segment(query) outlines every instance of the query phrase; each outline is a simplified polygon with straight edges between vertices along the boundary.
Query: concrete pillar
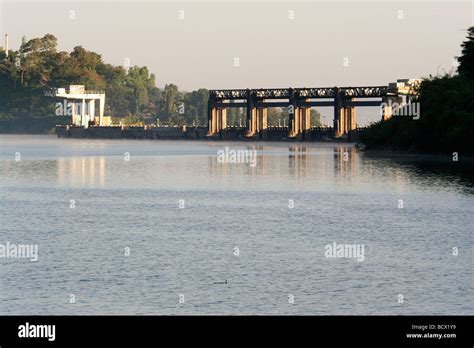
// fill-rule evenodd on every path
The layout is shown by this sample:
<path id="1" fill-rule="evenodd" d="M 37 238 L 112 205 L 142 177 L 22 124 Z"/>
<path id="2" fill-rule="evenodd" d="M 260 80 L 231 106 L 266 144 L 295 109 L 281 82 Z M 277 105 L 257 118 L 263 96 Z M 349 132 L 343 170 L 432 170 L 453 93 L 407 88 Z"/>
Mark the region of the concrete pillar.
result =
<path id="1" fill-rule="evenodd" d="M 252 108 L 247 110 L 247 131 L 246 136 L 250 137 L 254 135 L 257 131 L 257 110 L 256 108 Z"/>
<path id="2" fill-rule="evenodd" d="M 340 91 L 338 87 L 334 87 L 334 116 L 333 123 L 334 135 L 338 138 L 341 134 L 341 119 L 342 119 L 341 115 L 344 111 L 342 108 L 342 103 L 341 98 Z"/>
<path id="3" fill-rule="evenodd" d="M 219 122 L 221 122 L 222 122 L 222 118 L 220 121 L 218 119 L 220 115 L 220 113 L 217 108 L 214 100 L 209 99 L 208 104 L 208 131 L 207 136 L 211 136 L 216 134 L 218 132 L 219 126 Z"/>
<path id="4" fill-rule="evenodd" d="M 267 129 L 268 127 L 268 110 L 267 108 L 263 108 L 262 113 L 262 129 Z"/>
<path id="5" fill-rule="evenodd" d="M 352 130 L 356 129 L 356 114 L 355 107 L 350 106 L 346 106 L 353 98 L 343 101 L 343 97 L 340 93 L 339 89 L 336 86 L 335 90 L 334 107 L 334 132 L 336 137 L 338 137 L 347 134 Z"/>
<path id="6" fill-rule="evenodd" d="M 288 134 L 291 138 L 294 134 L 295 130 L 295 109 L 294 105 L 290 105 L 289 108 L 290 108 L 289 111 L 288 130 Z"/>
<path id="7" fill-rule="evenodd" d="M 344 134 L 345 134 L 346 120 L 346 108 L 342 107 L 340 107 L 337 114 L 335 114 L 335 124 L 334 128 L 335 136 L 338 137 Z"/>
<path id="8" fill-rule="evenodd" d="M 215 116 L 216 122 L 215 120 L 216 127 L 214 131 L 214 133 L 218 133 L 221 130 L 227 128 L 226 117 L 226 109 L 221 107 L 215 109 Z"/>
<path id="9" fill-rule="evenodd" d="M 381 112 L 383 121 L 387 120 L 391 118 L 395 110 L 393 109 L 399 109 L 403 105 L 404 101 L 403 97 L 394 95 L 392 96 L 387 96 L 383 98 L 382 99 L 382 108 Z"/>
<path id="10" fill-rule="evenodd" d="M 72 100 L 71 105 L 71 123 L 74 125 L 76 125 L 77 120 L 76 113 L 76 105 L 74 100 Z M 66 98 L 66 103 L 68 103 L 68 101 Z"/>
<path id="11" fill-rule="evenodd" d="M 355 107 L 347 106 L 340 106 L 338 114 L 335 114 L 335 132 L 336 136 L 340 136 L 344 135 L 348 133 L 352 130 L 356 129 L 356 112 Z"/>
<path id="12" fill-rule="evenodd" d="M 383 103 L 381 112 L 382 114 L 382 121 L 384 121 L 390 119 L 392 116 L 392 106 L 389 104 L 384 104 Z"/>
<path id="13" fill-rule="evenodd" d="M 213 131 L 213 103 L 210 98 L 208 101 L 208 111 L 207 109 L 208 117 L 208 129 L 207 136 L 210 136 L 214 134 Z"/>
<path id="14" fill-rule="evenodd" d="M 343 107 L 343 111 L 341 114 L 341 135 L 343 135 L 347 134 L 348 128 L 348 118 L 349 114 L 348 109 L 347 107 Z"/>
<path id="15" fill-rule="evenodd" d="M 348 131 L 351 131 L 356 129 L 357 128 L 356 115 L 356 108 L 354 107 L 349 107 L 348 110 L 348 124 L 349 128 Z"/>
<path id="16" fill-rule="evenodd" d="M 289 110 L 288 131 L 288 135 L 289 137 L 293 137 L 297 134 L 298 130 L 299 129 L 295 128 L 296 124 L 295 119 L 296 121 L 297 115 L 297 102 L 295 96 L 294 90 L 291 88 L 289 88 Z"/>
<path id="17" fill-rule="evenodd" d="M 89 101 L 89 105 L 88 109 L 90 120 L 91 120 L 95 122 L 95 101 L 96 100 L 92 99 L 90 100 Z M 100 119 L 99 121 L 99 125 L 101 125 L 100 123 Z"/>
<path id="18" fill-rule="evenodd" d="M 100 96 L 99 103 L 99 125 L 102 126 L 103 124 L 103 120 L 105 104 L 105 94 L 104 94 Z"/>
<path id="19" fill-rule="evenodd" d="M 299 125 L 299 131 L 300 133 L 310 129 L 310 111 L 311 111 L 310 107 L 302 106 L 301 105 L 298 109 L 299 121 L 298 119 Z M 302 101 L 306 102 L 306 99 L 302 100 Z"/>
<path id="20" fill-rule="evenodd" d="M 257 108 L 256 111 L 256 125 L 255 132 L 259 132 L 265 129 L 267 129 L 267 118 L 268 112 L 267 108 Z"/>
<path id="21" fill-rule="evenodd" d="M 212 135 L 216 134 L 217 130 L 217 108 L 213 107 L 211 111 L 211 121 L 212 119 L 211 128 L 211 133 Z"/>
<path id="22" fill-rule="evenodd" d="M 256 112 L 254 97 L 251 92 L 250 90 L 247 90 L 247 129 L 246 136 L 249 137 L 253 136 L 255 134 L 256 130 L 257 123 L 256 116 L 257 110 Z"/>
<path id="23" fill-rule="evenodd" d="M 303 128 L 305 131 L 310 129 L 311 127 L 311 109 L 308 107 L 304 109 L 304 126 Z"/>
<path id="24" fill-rule="evenodd" d="M 86 128 L 88 128 L 88 121 L 85 116 L 85 99 L 82 99 L 81 108 L 81 124 Z"/>
<path id="25" fill-rule="evenodd" d="M 227 108 L 221 108 L 220 111 L 221 124 L 221 128 L 219 129 L 226 129 L 227 127 L 226 109 Z"/>
<path id="26" fill-rule="evenodd" d="M 300 126 L 301 114 L 301 110 L 299 107 L 295 107 L 294 110 L 293 135 L 295 135 L 299 134 L 301 130 Z"/>

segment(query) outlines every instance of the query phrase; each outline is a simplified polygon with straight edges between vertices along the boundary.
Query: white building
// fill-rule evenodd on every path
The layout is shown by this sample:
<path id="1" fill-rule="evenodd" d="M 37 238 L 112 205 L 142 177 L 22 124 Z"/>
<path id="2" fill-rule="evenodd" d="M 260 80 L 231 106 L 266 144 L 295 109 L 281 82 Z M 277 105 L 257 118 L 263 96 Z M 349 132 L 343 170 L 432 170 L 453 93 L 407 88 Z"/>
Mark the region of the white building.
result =
<path id="1" fill-rule="evenodd" d="M 62 98 L 66 106 L 67 114 L 71 116 L 71 123 L 72 125 L 88 127 L 91 121 L 98 126 L 104 126 L 105 91 L 86 91 L 84 85 L 71 85 L 67 88 L 57 88 L 46 92 L 45 95 L 51 97 Z M 95 102 L 97 99 L 99 103 L 98 116 L 96 118 L 96 113 Z"/>

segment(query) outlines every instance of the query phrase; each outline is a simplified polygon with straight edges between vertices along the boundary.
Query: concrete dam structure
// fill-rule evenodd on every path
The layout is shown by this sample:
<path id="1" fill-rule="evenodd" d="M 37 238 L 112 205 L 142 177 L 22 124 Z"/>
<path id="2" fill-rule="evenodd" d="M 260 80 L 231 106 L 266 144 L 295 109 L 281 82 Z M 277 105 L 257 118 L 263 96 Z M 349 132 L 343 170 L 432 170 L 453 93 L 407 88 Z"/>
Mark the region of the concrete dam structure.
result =
<path id="1" fill-rule="evenodd" d="M 338 138 L 342 140 L 357 141 L 362 128 L 357 126 L 356 107 L 378 107 L 383 121 L 392 117 L 392 105 L 407 106 L 416 95 L 414 88 L 421 80 L 403 79 L 385 86 L 306 88 L 239 89 L 210 90 L 208 104 L 208 123 L 206 127 L 169 127 L 150 125 L 136 127 L 128 126 L 102 126 L 102 113 L 98 124 L 94 124 L 92 117 L 88 118 L 89 124 L 86 126 L 77 122 L 75 116 L 69 125 L 56 127 L 57 137 L 90 138 L 168 139 L 192 139 L 237 140 L 241 139 L 254 140 L 284 140 L 311 141 L 326 140 Z M 334 115 L 332 127 L 312 127 L 310 120 L 310 109 L 317 107 L 333 107 Z M 268 107 L 288 108 L 288 126 L 268 126 Z M 230 108 L 246 108 L 246 126 L 228 126 L 226 111 Z M 61 97 L 61 94 L 54 94 L 49 96 Z"/>

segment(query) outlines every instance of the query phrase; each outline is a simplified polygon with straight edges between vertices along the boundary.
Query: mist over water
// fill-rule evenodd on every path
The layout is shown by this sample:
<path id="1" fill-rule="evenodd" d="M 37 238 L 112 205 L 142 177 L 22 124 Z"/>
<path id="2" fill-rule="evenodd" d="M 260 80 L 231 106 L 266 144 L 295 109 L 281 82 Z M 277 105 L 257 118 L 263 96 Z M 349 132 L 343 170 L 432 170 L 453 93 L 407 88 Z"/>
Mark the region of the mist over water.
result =
<path id="1" fill-rule="evenodd" d="M 358 152 L 347 144 L 99 140 L 58 139 L 48 136 L 2 136 L 0 140 L 0 243 L 38 244 L 38 261 L 0 257 L 0 315 L 43 314 L 378 314 L 474 314 L 473 260 L 474 182 L 473 172 L 454 164 L 381 158 Z M 244 163 L 219 163 L 216 153 L 226 147 L 236 150 L 257 150 L 256 167 Z M 348 257 L 325 258 L 325 246 L 332 243 L 365 245 L 363 261 Z M 455 246 L 460 254 L 453 256 Z M 72 294 L 76 303 L 69 303 Z M 402 293 L 403 304 L 397 300 Z"/>

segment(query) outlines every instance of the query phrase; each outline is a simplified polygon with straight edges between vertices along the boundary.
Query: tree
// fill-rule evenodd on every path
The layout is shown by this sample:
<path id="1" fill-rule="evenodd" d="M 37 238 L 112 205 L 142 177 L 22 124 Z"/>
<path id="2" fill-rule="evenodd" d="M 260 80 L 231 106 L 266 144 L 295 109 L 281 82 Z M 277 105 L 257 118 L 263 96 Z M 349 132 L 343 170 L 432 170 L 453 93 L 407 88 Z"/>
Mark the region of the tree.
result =
<path id="1" fill-rule="evenodd" d="M 312 109 L 310 111 L 310 118 L 311 126 L 314 127 L 320 127 L 322 124 L 321 119 L 321 115 L 318 110 Z"/>
<path id="2" fill-rule="evenodd" d="M 474 81 L 474 25 L 468 29 L 468 33 L 467 40 L 461 44 L 462 50 L 462 56 L 458 58 L 459 64 L 458 71 L 461 76 L 464 76 Z"/>
<path id="3" fill-rule="evenodd" d="M 387 121 L 374 123 L 361 135 L 361 139 L 367 148 L 385 148 L 401 150 L 409 150 L 425 152 L 448 153 L 457 152 L 474 153 L 474 39 L 474 26 L 468 29 L 468 40 L 462 43 L 462 56 L 458 58 L 460 63 L 458 70 L 459 75 L 453 76 L 447 75 L 424 79 L 418 89 L 420 108 L 420 116 L 418 121 L 408 117 L 393 117 Z"/>
<path id="4" fill-rule="evenodd" d="M 164 100 L 164 109 L 162 110 L 161 117 L 168 120 L 170 122 L 177 122 L 177 107 L 178 87 L 173 84 L 166 84 L 163 92 Z"/>
<path id="5" fill-rule="evenodd" d="M 145 67 L 134 66 L 127 71 L 121 66 L 114 66 L 103 61 L 100 54 L 88 50 L 78 45 L 70 52 L 57 52 L 57 40 L 52 34 L 46 34 L 41 38 L 23 39 L 19 51 L 10 50 L 8 58 L 4 52 L 0 52 L 0 94 L 2 98 L 0 105 L 0 118 L 5 119 L 22 118 L 26 120 L 33 118 L 48 118 L 54 115 L 54 99 L 44 97 L 45 89 L 64 87 L 77 84 L 85 85 L 86 90 L 105 90 L 106 96 L 105 113 L 117 117 L 128 117 L 129 122 L 144 122 L 145 117 L 155 119 L 159 116 L 163 122 L 167 120 L 171 124 L 207 124 L 207 108 L 208 92 L 205 88 L 190 92 L 181 92 L 175 84 L 169 84 L 160 90 L 156 85 L 156 77 Z"/>

